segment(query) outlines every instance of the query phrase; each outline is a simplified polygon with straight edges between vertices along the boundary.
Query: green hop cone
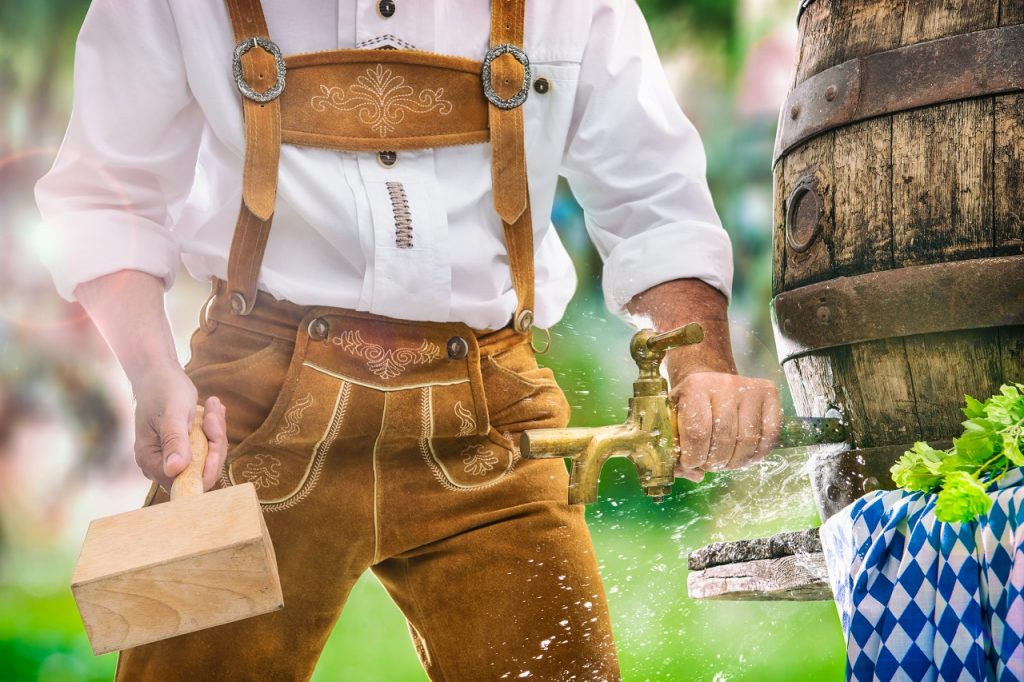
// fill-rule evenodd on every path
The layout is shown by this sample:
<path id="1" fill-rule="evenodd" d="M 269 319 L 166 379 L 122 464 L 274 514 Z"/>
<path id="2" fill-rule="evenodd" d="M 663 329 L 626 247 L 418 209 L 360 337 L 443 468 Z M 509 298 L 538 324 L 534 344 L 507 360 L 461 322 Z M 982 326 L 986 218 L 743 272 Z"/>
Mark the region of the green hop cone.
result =
<path id="1" fill-rule="evenodd" d="M 986 492 L 985 487 L 971 474 L 961 471 L 956 471 L 946 475 L 943 488 L 939 493 L 935 508 L 937 520 L 945 522 L 963 522 L 970 521 L 980 515 L 987 513 L 993 502 Z"/>

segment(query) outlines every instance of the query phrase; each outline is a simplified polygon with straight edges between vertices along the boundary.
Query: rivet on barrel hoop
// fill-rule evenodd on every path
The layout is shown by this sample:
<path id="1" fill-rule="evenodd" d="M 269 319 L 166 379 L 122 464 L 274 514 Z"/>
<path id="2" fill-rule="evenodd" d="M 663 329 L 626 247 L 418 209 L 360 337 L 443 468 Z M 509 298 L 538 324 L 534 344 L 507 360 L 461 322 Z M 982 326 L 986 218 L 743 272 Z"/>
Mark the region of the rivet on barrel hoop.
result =
<path id="1" fill-rule="evenodd" d="M 803 253 L 809 249 L 821 232 L 821 219 L 824 213 L 824 206 L 817 190 L 817 181 L 815 177 L 809 176 L 799 180 L 793 190 L 787 202 L 785 226 L 787 241 L 791 249 L 797 253 Z"/>
<path id="2" fill-rule="evenodd" d="M 825 99 L 829 102 L 834 101 L 837 95 L 838 91 L 836 85 L 832 84 L 827 87 L 825 91 Z"/>

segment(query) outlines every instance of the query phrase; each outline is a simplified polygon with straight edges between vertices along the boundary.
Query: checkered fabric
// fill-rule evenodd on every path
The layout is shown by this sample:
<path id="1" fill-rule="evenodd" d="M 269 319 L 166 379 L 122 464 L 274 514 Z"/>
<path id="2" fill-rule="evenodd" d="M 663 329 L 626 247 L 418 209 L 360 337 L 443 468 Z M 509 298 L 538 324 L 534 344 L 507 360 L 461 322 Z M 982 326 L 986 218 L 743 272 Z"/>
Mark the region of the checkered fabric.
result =
<path id="1" fill-rule="evenodd" d="M 1017 468 L 988 490 L 995 503 L 988 514 L 971 523 L 941 523 L 934 516 L 935 495 L 880 490 L 858 500 L 823 524 L 821 533 L 830 579 L 847 643 L 847 679 L 857 681 L 946 681 L 989 680 L 1004 682 L 1024 680 L 1024 485 L 1024 470 Z"/>

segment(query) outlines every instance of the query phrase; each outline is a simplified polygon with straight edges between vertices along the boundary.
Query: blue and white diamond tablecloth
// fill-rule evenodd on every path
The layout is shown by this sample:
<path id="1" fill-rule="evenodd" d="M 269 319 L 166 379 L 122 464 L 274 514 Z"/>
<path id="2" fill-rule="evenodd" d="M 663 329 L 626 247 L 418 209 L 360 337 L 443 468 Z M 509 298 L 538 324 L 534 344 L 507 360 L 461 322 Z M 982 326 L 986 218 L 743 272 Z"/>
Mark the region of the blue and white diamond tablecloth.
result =
<path id="1" fill-rule="evenodd" d="M 988 490 L 995 503 L 988 514 L 971 523 L 939 523 L 934 516 L 934 496 L 896 491 L 877 491 L 858 500 L 822 525 L 821 536 L 831 582 L 847 643 L 847 679 L 857 681 L 954 681 L 992 680 L 1003 682 L 1024 680 L 1024 497 L 1024 473 L 1017 468 Z"/>

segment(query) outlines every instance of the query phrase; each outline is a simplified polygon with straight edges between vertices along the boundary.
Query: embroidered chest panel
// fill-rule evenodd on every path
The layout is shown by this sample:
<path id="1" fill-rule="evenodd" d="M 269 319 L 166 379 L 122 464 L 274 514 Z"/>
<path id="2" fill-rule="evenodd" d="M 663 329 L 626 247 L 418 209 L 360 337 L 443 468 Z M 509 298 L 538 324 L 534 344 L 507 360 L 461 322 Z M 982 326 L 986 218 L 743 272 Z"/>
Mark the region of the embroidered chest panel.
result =
<path id="1" fill-rule="evenodd" d="M 488 103 L 481 84 L 481 63 L 468 59 L 410 50 L 361 50 L 357 49 L 287 56 L 287 85 L 281 96 L 282 142 L 349 151 L 405 150 L 487 142 L 489 138 L 488 123 Z"/>

